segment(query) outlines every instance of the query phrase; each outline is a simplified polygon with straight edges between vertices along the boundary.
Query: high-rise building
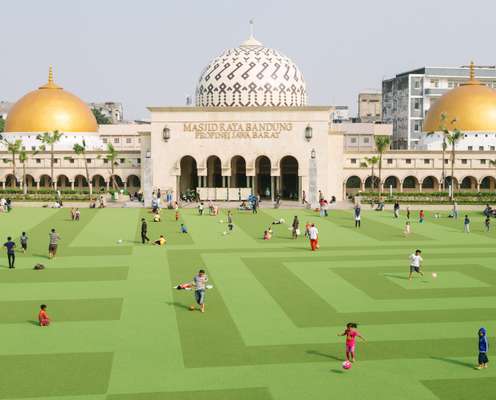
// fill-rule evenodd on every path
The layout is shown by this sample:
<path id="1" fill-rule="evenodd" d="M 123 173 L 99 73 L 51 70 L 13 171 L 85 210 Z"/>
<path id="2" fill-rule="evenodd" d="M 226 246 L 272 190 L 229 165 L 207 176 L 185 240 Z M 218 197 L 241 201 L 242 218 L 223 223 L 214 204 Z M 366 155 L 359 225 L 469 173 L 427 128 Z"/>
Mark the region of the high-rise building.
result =
<path id="1" fill-rule="evenodd" d="M 424 119 L 429 109 L 443 94 L 465 82 L 469 77 L 469 65 L 458 67 L 424 67 L 410 71 L 401 73 L 390 79 L 382 80 L 382 116 L 383 122 L 393 124 L 393 136 L 392 147 L 396 149 L 415 149 L 422 137 Z M 496 88 L 496 66 L 474 66 L 475 78 L 485 85 L 491 88 Z"/>
<path id="2" fill-rule="evenodd" d="M 358 98 L 358 117 L 361 122 L 367 123 L 381 121 L 382 117 L 382 95 L 380 91 L 367 91 L 359 93 Z"/>

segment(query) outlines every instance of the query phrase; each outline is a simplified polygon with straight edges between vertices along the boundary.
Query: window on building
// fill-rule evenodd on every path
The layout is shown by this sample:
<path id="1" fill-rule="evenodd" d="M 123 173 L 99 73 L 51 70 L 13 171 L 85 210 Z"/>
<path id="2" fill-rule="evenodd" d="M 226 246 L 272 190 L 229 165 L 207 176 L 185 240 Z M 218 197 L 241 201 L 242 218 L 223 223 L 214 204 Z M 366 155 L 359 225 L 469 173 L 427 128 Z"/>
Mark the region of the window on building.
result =
<path id="1" fill-rule="evenodd" d="M 121 164 L 124 164 L 125 163 L 125 159 L 123 158 L 121 158 L 120 161 Z"/>
<path id="2" fill-rule="evenodd" d="M 484 150 L 484 146 L 479 146 L 479 151 L 483 151 Z"/>
<path id="3" fill-rule="evenodd" d="M 120 141 L 121 140 L 117 137 L 113 139 L 113 142 L 116 144 L 118 144 Z"/>
<path id="4" fill-rule="evenodd" d="M 36 150 L 36 146 L 31 146 L 31 150 L 34 151 Z"/>
<path id="5" fill-rule="evenodd" d="M 141 138 L 138 138 L 138 143 L 141 143 Z"/>
<path id="6" fill-rule="evenodd" d="M 414 125 L 414 130 L 415 132 L 419 132 L 420 128 L 420 126 L 419 122 L 415 122 Z"/>
<path id="7" fill-rule="evenodd" d="M 414 88 L 416 89 L 420 89 L 420 80 L 415 80 L 414 84 Z"/>
<path id="8" fill-rule="evenodd" d="M 370 142 L 370 138 L 366 137 L 363 139 L 363 142 L 368 144 Z"/>
<path id="9" fill-rule="evenodd" d="M 55 157 L 53 161 L 55 165 L 56 164 L 57 164 L 59 160 L 56 158 Z"/>
<path id="10" fill-rule="evenodd" d="M 37 164 L 40 164 L 41 163 L 41 159 L 37 158 L 36 161 Z"/>
<path id="11" fill-rule="evenodd" d="M 430 82 L 431 86 L 435 88 L 438 88 L 439 86 L 439 80 L 437 79 L 431 79 Z"/>
<path id="12" fill-rule="evenodd" d="M 74 164 L 75 160 L 72 158 L 70 158 L 69 161 L 71 164 Z"/>
<path id="13" fill-rule="evenodd" d="M 417 99 L 415 99 L 414 104 L 414 108 L 415 110 L 419 110 L 420 108 L 420 101 Z"/>
<path id="14" fill-rule="evenodd" d="M 468 146 L 468 150 L 471 151 L 473 150 L 473 146 Z"/>
<path id="15" fill-rule="evenodd" d="M 352 144 L 356 143 L 357 139 L 355 138 L 351 138 L 351 143 L 354 143 Z"/>
<path id="16" fill-rule="evenodd" d="M 358 159 L 353 158 L 351 159 L 350 160 L 351 164 L 356 164 L 357 160 Z"/>
<path id="17" fill-rule="evenodd" d="M 445 164 L 448 164 L 450 162 L 448 161 L 450 160 L 446 159 L 444 160 Z"/>
<path id="18" fill-rule="evenodd" d="M 429 164 L 430 163 L 430 159 L 424 159 L 424 164 Z"/>
<path id="19" fill-rule="evenodd" d="M 393 164 L 393 160 L 391 159 L 387 159 L 387 164 Z"/>
<path id="20" fill-rule="evenodd" d="M 139 164 L 141 163 L 141 159 L 139 157 L 137 160 L 138 165 Z"/>
<path id="21" fill-rule="evenodd" d="M 486 164 L 486 160 L 485 159 L 481 159 L 480 162 L 480 164 L 485 165 Z"/>
<path id="22" fill-rule="evenodd" d="M 88 158 L 87 161 L 88 164 L 92 162 L 92 159 Z"/>
<path id="23" fill-rule="evenodd" d="M 108 139 L 106 138 L 102 138 L 102 142 L 105 144 L 108 143 Z"/>
<path id="24" fill-rule="evenodd" d="M 107 164 L 108 163 L 108 159 L 104 158 L 106 159 L 103 159 L 104 164 Z"/>
<path id="25" fill-rule="evenodd" d="M 126 142 L 127 144 L 131 144 L 132 142 L 132 138 L 126 138 Z"/>
<path id="26" fill-rule="evenodd" d="M 462 164 L 465 164 L 463 165 L 467 164 L 467 159 L 463 159 L 461 160 Z"/>
<path id="27" fill-rule="evenodd" d="M 495 146 L 490 146 L 490 150 L 492 151 L 495 151 Z"/>
<path id="28" fill-rule="evenodd" d="M 411 164 L 411 159 L 405 159 L 406 164 Z"/>

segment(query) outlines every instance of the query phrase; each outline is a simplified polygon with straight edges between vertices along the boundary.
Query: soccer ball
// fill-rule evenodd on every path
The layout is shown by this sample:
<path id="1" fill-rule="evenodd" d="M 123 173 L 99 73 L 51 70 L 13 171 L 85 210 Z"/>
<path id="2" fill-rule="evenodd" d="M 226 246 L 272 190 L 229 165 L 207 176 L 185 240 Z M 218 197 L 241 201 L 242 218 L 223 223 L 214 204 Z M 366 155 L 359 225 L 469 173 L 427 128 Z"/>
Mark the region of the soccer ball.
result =
<path id="1" fill-rule="evenodd" d="M 225 222 L 222 220 L 219 221 L 221 224 Z"/>
<path id="2" fill-rule="evenodd" d="M 190 311 L 194 311 L 195 309 L 195 307 L 194 306 L 190 306 L 189 309 Z"/>
<path id="3" fill-rule="evenodd" d="M 342 368 L 346 370 L 350 369 L 352 365 L 352 363 L 351 362 L 347 360 L 348 361 L 344 361 L 342 364 Z"/>
<path id="4" fill-rule="evenodd" d="M 433 272 L 432 275 L 433 278 L 437 278 L 437 273 Z"/>
<path id="5" fill-rule="evenodd" d="M 123 243 L 122 242 L 122 239 L 120 239 L 116 242 L 119 244 Z"/>
<path id="6" fill-rule="evenodd" d="M 227 232 L 225 231 L 224 230 L 223 235 L 227 235 Z"/>

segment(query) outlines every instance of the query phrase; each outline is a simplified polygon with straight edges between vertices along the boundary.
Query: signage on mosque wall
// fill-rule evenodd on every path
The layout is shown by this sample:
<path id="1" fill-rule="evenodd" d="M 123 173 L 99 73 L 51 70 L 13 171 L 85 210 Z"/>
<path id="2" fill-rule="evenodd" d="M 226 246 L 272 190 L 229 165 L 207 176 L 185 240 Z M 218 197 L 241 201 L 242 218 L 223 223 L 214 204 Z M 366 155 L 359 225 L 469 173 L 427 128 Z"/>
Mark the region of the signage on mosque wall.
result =
<path id="1" fill-rule="evenodd" d="M 278 139 L 281 133 L 290 132 L 293 130 L 293 124 L 290 122 L 200 122 L 198 123 L 184 123 L 184 133 L 194 133 L 196 139 Z"/>

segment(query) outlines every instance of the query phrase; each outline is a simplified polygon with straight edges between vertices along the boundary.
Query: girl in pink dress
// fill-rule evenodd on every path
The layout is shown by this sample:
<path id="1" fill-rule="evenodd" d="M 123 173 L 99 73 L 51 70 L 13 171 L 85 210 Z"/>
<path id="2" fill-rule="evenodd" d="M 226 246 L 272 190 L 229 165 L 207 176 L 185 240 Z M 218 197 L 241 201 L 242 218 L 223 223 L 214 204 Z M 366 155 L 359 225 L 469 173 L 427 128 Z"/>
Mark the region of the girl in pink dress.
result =
<path id="1" fill-rule="evenodd" d="M 355 362 L 355 352 L 356 336 L 363 340 L 365 340 L 356 329 L 358 324 L 354 323 L 348 323 L 345 330 L 342 334 L 338 334 L 338 336 L 346 336 L 346 359 L 351 362 Z"/>

